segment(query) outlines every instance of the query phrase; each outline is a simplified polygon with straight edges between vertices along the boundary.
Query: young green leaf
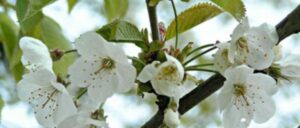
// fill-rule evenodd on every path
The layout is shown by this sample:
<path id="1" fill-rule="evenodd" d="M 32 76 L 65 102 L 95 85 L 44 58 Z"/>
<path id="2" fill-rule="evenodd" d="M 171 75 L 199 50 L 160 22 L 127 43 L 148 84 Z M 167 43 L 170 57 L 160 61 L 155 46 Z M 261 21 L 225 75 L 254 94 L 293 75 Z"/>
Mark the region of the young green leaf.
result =
<path id="1" fill-rule="evenodd" d="M 19 32 L 19 30 L 17 26 L 14 22 L 8 15 L 4 13 L 0 13 L 0 42 L 2 42 L 3 47 L 4 45 L 5 57 L 7 58 L 9 65 L 9 69 L 14 77 L 16 81 L 20 80 L 22 75 L 23 69 L 22 64 L 20 67 L 20 60 L 21 56 L 16 55 L 19 54 L 20 50 L 18 46 Z"/>
<path id="2" fill-rule="evenodd" d="M 78 3 L 78 0 L 67 0 L 68 4 L 68 12 L 70 13 L 75 5 Z"/>
<path id="3" fill-rule="evenodd" d="M 127 1 L 129 0 L 104 0 L 104 7 L 106 16 L 108 21 L 110 22 L 117 19 L 122 18 L 125 16 L 128 9 L 129 2 Z"/>
<path id="4" fill-rule="evenodd" d="M 97 31 L 102 37 L 109 41 L 116 42 L 120 42 L 133 43 L 142 48 L 143 49 L 147 48 L 146 44 L 144 42 L 143 35 L 138 29 L 136 26 L 126 21 L 117 20 L 113 22 L 104 26 L 98 30 Z"/>
<path id="5" fill-rule="evenodd" d="M 42 10 L 42 8 L 54 2 L 56 0 L 17 0 L 17 9 L 17 14 L 19 11 L 19 15 L 18 16 L 19 22 L 23 22 L 35 15 Z M 19 7 L 23 7 L 20 9 L 18 9 Z M 21 10 L 23 11 L 21 13 L 20 10 Z"/>
<path id="6" fill-rule="evenodd" d="M 213 5 L 208 3 L 200 3 L 184 11 L 180 14 L 178 16 L 178 33 L 181 33 L 190 29 L 212 18 L 216 16 L 222 12 L 222 10 L 216 6 Z M 175 36 L 176 33 L 175 28 L 176 30 L 175 18 L 171 23 L 167 29 L 166 36 L 166 40 L 170 39 Z"/>
<path id="7" fill-rule="evenodd" d="M 210 0 L 219 6 L 224 10 L 231 14 L 235 19 L 239 21 L 245 16 L 245 12 L 246 10 L 244 5 L 242 1 L 243 0 Z"/>

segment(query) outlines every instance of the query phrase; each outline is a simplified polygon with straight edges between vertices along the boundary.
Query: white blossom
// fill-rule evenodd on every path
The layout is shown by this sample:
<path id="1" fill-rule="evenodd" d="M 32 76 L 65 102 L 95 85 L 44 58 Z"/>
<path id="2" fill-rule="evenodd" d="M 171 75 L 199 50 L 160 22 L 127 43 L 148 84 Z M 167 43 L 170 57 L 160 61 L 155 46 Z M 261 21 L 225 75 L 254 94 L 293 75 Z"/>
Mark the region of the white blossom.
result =
<path id="1" fill-rule="evenodd" d="M 234 68 L 230 68 L 225 71 L 225 76 L 226 80 L 218 97 L 219 101 L 219 106 L 222 111 L 223 109 L 223 123 L 225 128 L 240 128 L 247 127 L 250 123 L 253 118 L 256 123 L 261 123 L 265 122 L 273 116 L 275 112 L 275 105 L 271 97 L 277 90 L 276 83 L 274 79 L 267 75 L 259 73 L 254 73 L 253 74 L 254 70 L 245 65 L 241 65 Z"/>
<path id="2" fill-rule="evenodd" d="M 78 52 L 81 56 L 70 66 L 69 71 L 70 76 L 71 84 L 80 87 L 88 87 L 88 94 L 94 101 L 99 102 L 103 102 L 115 92 L 125 92 L 129 90 L 134 86 L 134 82 L 136 75 L 136 69 L 129 63 L 127 58 L 125 54 L 121 48 L 115 45 L 104 40 L 101 36 L 94 32 L 89 32 L 80 36 L 76 41 L 75 46 Z"/>
<path id="3" fill-rule="evenodd" d="M 150 64 L 145 66 L 137 78 L 140 81 L 144 83 L 148 81 L 150 81 L 155 91 L 159 94 L 164 95 L 175 98 L 176 101 L 177 99 L 178 101 L 181 90 L 182 81 L 184 76 L 184 69 L 180 62 L 175 58 L 167 54 L 165 54 L 167 59 L 168 60 L 160 64 L 158 61 L 155 61 Z"/>
<path id="4" fill-rule="evenodd" d="M 279 70 L 278 74 L 277 75 L 279 74 L 278 81 L 279 85 L 291 84 L 298 83 L 300 82 L 300 61 L 298 60 L 299 56 L 300 55 L 294 54 L 290 54 L 290 55 L 281 61 L 274 62 L 276 63 L 272 66 L 271 70 Z"/>
<path id="5" fill-rule="evenodd" d="M 221 43 L 216 46 L 219 48 L 215 55 L 214 56 L 214 66 L 217 71 L 221 73 L 220 74 L 224 75 L 224 71 L 228 68 L 234 65 L 230 62 L 228 57 L 229 51 L 229 43 Z"/>
<path id="6" fill-rule="evenodd" d="M 170 108 L 167 108 L 165 111 L 164 118 L 163 122 L 170 128 L 177 128 L 180 124 L 179 114 L 178 111 L 175 111 Z"/>
<path id="7" fill-rule="evenodd" d="M 29 103 L 33 107 L 35 116 L 38 122 L 45 127 L 55 127 L 59 122 L 72 115 L 76 113 L 76 108 L 73 102 L 72 98 L 68 93 L 65 87 L 60 83 L 58 83 L 55 74 L 47 69 L 42 69 L 37 71 L 29 73 L 24 75 L 22 79 L 18 84 L 18 95 L 20 99 Z"/>
<path id="8" fill-rule="evenodd" d="M 255 69 L 261 70 L 270 67 L 273 61 L 274 55 L 272 49 L 276 44 L 278 41 L 278 36 L 275 27 L 272 27 L 266 24 L 263 24 L 258 27 L 254 27 L 250 28 L 249 25 L 248 20 L 246 17 L 234 30 L 233 32 L 229 50 L 229 59 L 231 63 L 232 63 L 236 62 L 240 64 L 244 64 L 244 63 Z"/>
<path id="9" fill-rule="evenodd" d="M 78 100 L 79 101 L 83 103 L 78 103 L 78 110 L 77 114 L 74 115 L 67 118 L 60 123 L 57 128 L 90 128 L 91 126 L 95 126 L 98 128 L 108 128 L 108 124 L 103 120 L 93 119 L 92 116 L 99 116 L 95 113 L 100 105 L 92 101 L 89 97 L 83 96 L 83 97 Z M 98 112 L 97 114 L 99 114 Z"/>
<path id="10" fill-rule="evenodd" d="M 22 37 L 20 40 L 20 41 L 19 45 L 23 52 L 21 60 L 22 64 L 31 72 L 38 71 L 36 70 L 43 69 L 47 69 L 50 71 L 52 71 L 52 60 L 49 52 L 47 46 L 37 39 L 29 37 Z"/>

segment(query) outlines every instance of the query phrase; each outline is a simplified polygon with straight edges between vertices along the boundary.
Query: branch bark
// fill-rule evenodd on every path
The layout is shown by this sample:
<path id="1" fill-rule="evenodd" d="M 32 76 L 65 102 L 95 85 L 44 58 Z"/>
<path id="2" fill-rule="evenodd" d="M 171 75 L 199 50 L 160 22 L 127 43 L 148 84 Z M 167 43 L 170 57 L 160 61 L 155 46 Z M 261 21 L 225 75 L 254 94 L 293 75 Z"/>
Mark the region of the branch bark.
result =
<path id="1" fill-rule="evenodd" d="M 152 34 L 152 40 L 159 40 L 159 31 L 157 23 L 157 18 L 156 9 L 156 5 L 151 7 L 150 5 L 149 7 L 149 4 L 150 0 L 146 0 L 146 3 L 149 17 L 151 30 Z"/>
<path id="2" fill-rule="evenodd" d="M 225 80 L 225 78 L 219 74 L 215 74 L 208 79 L 203 83 L 202 83 L 196 88 L 182 98 L 180 100 L 180 105 L 178 110 L 181 115 L 183 114 L 193 107 L 212 94 L 222 87 L 223 83 Z M 281 41 L 292 34 L 300 32 L 300 21 L 299 23 L 300 15 L 300 5 L 293 10 L 293 11 L 278 24 L 276 25 L 276 29 L 279 36 L 279 42 Z M 163 111 L 162 113 L 160 109 L 143 127 L 146 128 L 158 128 L 161 124 L 163 120 Z"/>

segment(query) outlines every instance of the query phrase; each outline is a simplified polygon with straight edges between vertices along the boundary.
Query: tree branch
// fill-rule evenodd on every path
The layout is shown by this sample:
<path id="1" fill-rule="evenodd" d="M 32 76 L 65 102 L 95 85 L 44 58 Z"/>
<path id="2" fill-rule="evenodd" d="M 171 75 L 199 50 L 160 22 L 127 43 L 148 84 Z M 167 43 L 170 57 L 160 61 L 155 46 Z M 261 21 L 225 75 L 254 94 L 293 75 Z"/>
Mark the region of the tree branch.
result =
<path id="1" fill-rule="evenodd" d="M 150 23 L 152 35 L 152 40 L 159 40 L 159 31 L 157 23 L 156 7 L 156 5 L 152 7 L 150 6 L 149 5 L 150 0 L 146 0 L 147 7 Z"/>
<path id="2" fill-rule="evenodd" d="M 179 112 L 181 115 L 183 114 L 193 107 L 212 94 L 222 87 L 223 83 L 225 80 L 225 78 L 219 74 L 215 74 L 208 79 L 203 83 L 202 83 L 196 88 L 182 98 L 180 100 Z M 300 21 L 299 23 L 300 15 L 300 5 L 295 9 L 286 17 L 276 26 L 276 29 L 279 36 L 279 42 L 281 41 L 292 34 L 297 33 L 300 31 Z M 160 126 L 163 119 L 163 113 L 159 112 L 157 112 L 157 114 L 146 123 L 148 127 L 154 128 L 158 128 Z M 156 123 L 159 122 L 161 123 Z"/>
<path id="3" fill-rule="evenodd" d="M 277 32 L 279 36 L 279 42 L 286 38 L 287 37 L 293 34 L 300 32 L 300 5 L 297 6 L 299 7 L 297 7 L 285 18 L 278 24 L 276 26 Z"/>

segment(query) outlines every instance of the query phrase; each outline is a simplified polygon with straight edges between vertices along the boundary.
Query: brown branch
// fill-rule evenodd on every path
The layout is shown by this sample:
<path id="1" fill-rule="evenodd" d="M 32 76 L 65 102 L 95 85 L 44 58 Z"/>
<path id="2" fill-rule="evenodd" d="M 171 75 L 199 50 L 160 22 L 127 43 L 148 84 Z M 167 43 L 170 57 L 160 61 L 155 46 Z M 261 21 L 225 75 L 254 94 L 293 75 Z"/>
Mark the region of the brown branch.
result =
<path id="1" fill-rule="evenodd" d="M 295 9 L 285 18 L 278 24 L 276 26 L 277 32 L 279 36 L 279 42 L 286 38 L 287 37 L 293 34 L 300 32 L 300 5 L 297 5 L 299 6 L 295 8 L 297 9 Z"/>
<path id="2" fill-rule="evenodd" d="M 159 40 L 159 31 L 157 23 L 156 7 L 156 5 L 151 7 L 150 5 L 149 7 L 149 4 L 150 0 L 146 0 L 147 7 L 150 23 L 152 35 L 152 38 L 153 42 L 155 40 Z"/>
<path id="3" fill-rule="evenodd" d="M 223 83 L 225 80 L 225 78 L 219 74 L 215 74 L 208 79 L 203 83 L 202 83 L 196 88 L 182 98 L 180 100 L 179 112 L 181 115 L 183 114 L 209 96 L 222 87 Z M 277 32 L 279 36 L 279 41 L 281 41 L 292 34 L 297 33 L 300 31 L 300 21 L 299 23 L 300 15 L 300 5 L 295 9 L 286 17 L 276 26 Z M 146 123 L 148 127 L 154 128 L 158 128 L 161 124 L 163 119 L 163 113 L 161 112 L 157 112 L 157 114 Z M 159 122 L 161 123 L 156 123 Z"/>

